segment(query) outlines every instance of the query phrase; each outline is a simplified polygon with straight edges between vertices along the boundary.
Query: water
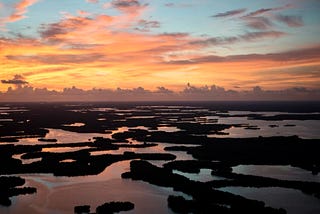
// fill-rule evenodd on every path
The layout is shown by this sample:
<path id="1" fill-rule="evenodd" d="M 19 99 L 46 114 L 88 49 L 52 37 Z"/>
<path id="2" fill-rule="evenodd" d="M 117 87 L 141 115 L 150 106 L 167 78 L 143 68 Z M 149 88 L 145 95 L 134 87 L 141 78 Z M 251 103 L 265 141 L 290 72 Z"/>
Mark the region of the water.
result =
<path id="1" fill-rule="evenodd" d="M 234 126 L 224 131 L 227 135 L 210 134 L 209 137 L 222 137 L 220 138 L 230 137 L 234 138 L 253 137 L 264 136 L 262 137 L 281 136 L 288 136 L 297 135 L 302 138 L 311 139 L 320 139 L 320 134 L 319 130 L 320 124 L 320 120 L 293 120 L 271 121 L 260 120 L 258 119 L 253 120 L 246 117 L 226 117 L 210 116 L 205 119 L 216 119 L 217 123 L 224 124 L 244 124 L 248 126 L 255 126 L 259 128 L 258 130 L 246 129 L 246 127 L 236 127 Z M 260 114 L 270 116 L 281 114 L 285 114 L 289 115 L 291 113 L 271 112 L 254 112 L 255 114 Z M 249 114 L 253 112 L 241 111 L 231 111 L 227 114 L 232 115 L 244 115 Z M 295 125 L 293 126 L 286 126 L 288 125 Z M 275 127 L 272 126 L 275 125 Z"/>
<path id="2" fill-rule="evenodd" d="M 307 181 L 312 182 L 320 182 L 320 175 L 314 175 L 310 172 L 302 169 L 290 166 L 279 166 L 259 165 L 241 165 L 237 166 L 232 168 L 232 169 L 234 173 L 242 174 L 259 176 L 268 177 L 285 180 Z"/>
<path id="3" fill-rule="evenodd" d="M 278 136 L 286 136 L 297 135 L 304 138 L 320 139 L 320 120 L 290 120 L 276 121 L 254 120 L 242 115 L 255 114 L 270 116 L 281 114 L 291 114 L 295 112 L 307 114 L 315 111 L 316 107 L 309 105 L 302 111 L 301 104 L 290 104 L 292 112 L 284 112 L 281 106 L 277 109 L 275 104 L 260 104 L 254 107 L 240 103 L 236 104 L 228 103 L 194 103 L 189 105 L 155 104 L 150 105 L 118 104 L 111 106 L 100 104 L 93 104 L 65 105 L 69 112 L 83 114 L 96 113 L 96 121 L 103 123 L 113 122 L 115 126 L 103 133 L 80 133 L 63 130 L 64 126 L 70 126 L 76 129 L 90 124 L 80 120 L 62 123 L 60 129 L 44 127 L 49 131 L 46 135 L 45 139 L 57 139 L 57 144 L 66 143 L 93 142 L 95 137 L 112 138 L 112 134 L 125 132 L 131 129 L 146 130 L 150 132 L 161 131 L 171 133 L 182 131 L 174 124 L 182 121 L 191 123 L 214 124 L 244 124 L 259 127 L 258 131 L 235 126 L 222 131 L 229 135 L 217 135 L 209 134 L 208 137 L 237 137 Z M 0 213 L 73 213 L 73 206 L 90 204 L 92 213 L 97 206 L 109 201 L 132 201 L 135 205 L 135 209 L 129 213 L 171 213 L 167 206 L 167 195 L 182 195 L 186 198 L 191 197 L 176 191 L 171 188 L 164 188 L 139 181 L 133 181 L 129 179 L 121 179 L 121 174 L 129 170 L 129 161 L 121 161 L 111 165 L 98 175 L 71 177 L 56 177 L 51 174 L 25 174 L 19 175 L 27 180 L 27 186 L 36 187 L 38 192 L 36 194 L 13 197 L 13 205 L 8 208 L 0 206 Z M 320 200 L 296 190 L 281 188 L 263 188 L 228 187 L 220 189 L 250 198 L 264 201 L 268 206 L 285 208 L 289 214 L 306 213 L 314 214 L 320 212 Z M 289 166 L 269 166 L 241 165 L 232 168 L 235 173 L 263 176 L 280 179 L 320 182 L 320 177 L 301 169 Z M 122 154 L 127 151 L 139 153 L 170 153 L 177 156 L 176 160 L 194 160 L 192 156 L 183 151 L 165 151 L 164 148 L 173 145 L 168 143 L 160 143 L 156 146 L 144 148 L 121 148 L 117 150 L 95 151 L 90 155 L 113 154 Z M 16 121 L 11 118 L 18 112 L 25 113 L 29 112 L 28 105 L 21 104 L 16 106 L 12 104 L 11 106 L 0 106 L 0 127 Z M 184 176 L 192 180 L 204 182 L 224 178 L 212 176 L 210 169 L 201 169 L 199 173 L 185 173 L 175 170 L 173 172 Z M 76 151 L 91 148 L 86 146 L 71 147 L 45 148 L 42 151 L 53 152 L 65 152 Z M 39 142 L 38 138 L 26 137 L 13 144 L 20 145 L 51 144 L 50 142 Z M 157 120 L 157 127 L 137 124 L 125 125 L 126 121 L 139 121 L 150 120 Z M 160 167 L 167 161 L 149 161 Z M 26 164 L 42 159 L 36 158 L 21 161 Z M 134 144 L 144 144 L 133 139 L 127 139 Z M 17 154 L 14 158 L 20 159 L 22 154 Z M 216 113 L 233 117 L 217 116 Z M 179 146 L 198 146 L 192 145 L 179 144 Z M 218 112 L 221 110 L 229 110 L 224 113 Z M 26 118 L 26 120 L 32 122 L 32 118 Z M 74 160 L 67 158 L 66 162 Z"/>
<path id="4" fill-rule="evenodd" d="M 129 170 L 129 165 L 130 161 L 123 161 L 113 164 L 98 175 L 71 177 L 55 177 L 49 174 L 20 175 L 27 180 L 26 184 L 37 188 L 37 194 L 15 197 L 12 207 L 6 208 L 0 206 L 0 213 L 47 213 L 51 214 L 60 213 L 64 214 L 73 213 L 73 208 L 78 205 L 91 204 L 91 212 L 98 206 L 109 201 L 129 201 L 135 203 L 135 210 L 126 213 L 173 213 L 167 206 L 167 197 L 170 195 L 181 195 L 190 200 L 190 196 L 184 194 L 180 192 L 176 192 L 171 188 L 160 187 L 139 181 L 133 181 L 129 179 L 121 179 L 121 174 Z"/>
<path id="5" fill-rule="evenodd" d="M 308 195 L 302 194 L 300 191 L 296 190 L 277 187 L 260 188 L 238 187 L 226 187 L 224 188 L 220 188 L 218 189 L 224 191 L 243 196 L 250 199 L 264 201 L 266 205 L 276 208 L 284 208 L 287 212 L 287 214 L 320 214 L 320 206 L 319 199 Z"/>

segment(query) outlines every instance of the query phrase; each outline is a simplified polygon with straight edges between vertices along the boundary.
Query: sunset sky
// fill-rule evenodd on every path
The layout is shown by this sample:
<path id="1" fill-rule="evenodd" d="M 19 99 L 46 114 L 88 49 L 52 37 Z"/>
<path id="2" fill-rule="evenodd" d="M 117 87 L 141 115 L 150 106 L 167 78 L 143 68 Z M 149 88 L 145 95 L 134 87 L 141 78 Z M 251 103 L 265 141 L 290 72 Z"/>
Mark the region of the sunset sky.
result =
<path id="1" fill-rule="evenodd" d="M 109 89 L 142 87 L 151 91 L 160 86 L 175 91 L 182 90 L 189 83 L 196 86 L 216 85 L 233 90 L 249 90 L 256 86 L 269 90 L 280 90 L 297 87 L 320 89 L 320 0 L 225 0 L 221 1 L 205 0 L 114 0 L 110 1 L 102 0 L 0 0 L 0 91 L 5 92 L 8 87 L 25 86 L 61 91 L 65 88 L 74 86 L 87 90 L 94 88 Z"/>

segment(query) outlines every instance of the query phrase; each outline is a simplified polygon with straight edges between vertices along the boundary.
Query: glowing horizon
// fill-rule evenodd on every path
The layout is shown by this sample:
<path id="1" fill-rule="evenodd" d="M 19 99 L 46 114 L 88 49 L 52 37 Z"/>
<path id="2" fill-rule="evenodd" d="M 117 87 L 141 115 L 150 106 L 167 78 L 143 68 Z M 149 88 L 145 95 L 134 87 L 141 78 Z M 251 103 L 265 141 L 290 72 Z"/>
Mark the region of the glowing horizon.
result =
<path id="1" fill-rule="evenodd" d="M 94 88 L 109 89 L 142 87 L 147 90 L 155 90 L 159 87 L 167 88 L 176 92 L 184 89 L 187 83 L 200 87 L 206 85 L 217 85 L 227 89 L 244 91 L 259 86 L 267 90 L 284 90 L 288 88 L 306 88 L 312 90 L 320 90 L 320 42 L 318 36 L 320 32 L 318 8 L 320 10 L 320 2 L 313 0 L 282 0 L 272 1 L 262 0 L 258 2 L 229 0 L 216 2 L 203 0 L 199 1 L 114 0 L 110 1 L 88 0 L 53 1 L 45 0 L 1 0 L 0 5 L 0 87 L 0 91 L 5 92 L 9 86 L 22 85 L 59 91 L 73 86 L 87 90 Z"/>

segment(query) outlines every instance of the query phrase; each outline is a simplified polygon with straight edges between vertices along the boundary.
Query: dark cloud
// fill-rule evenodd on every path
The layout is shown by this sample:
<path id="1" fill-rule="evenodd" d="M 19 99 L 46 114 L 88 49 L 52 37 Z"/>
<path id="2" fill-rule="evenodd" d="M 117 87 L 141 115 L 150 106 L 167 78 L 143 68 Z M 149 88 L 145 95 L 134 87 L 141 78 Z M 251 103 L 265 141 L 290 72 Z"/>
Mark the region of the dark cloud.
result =
<path id="1" fill-rule="evenodd" d="M 159 34 L 159 36 L 170 37 L 176 37 L 181 38 L 185 37 L 189 35 L 188 33 L 161 33 L 163 34 Z"/>
<path id="2" fill-rule="evenodd" d="M 275 10 L 277 10 L 277 8 L 262 8 L 264 9 L 260 9 L 253 12 L 251 12 L 244 16 L 245 17 L 250 17 L 260 15 L 267 12 Z"/>
<path id="3" fill-rule="evenodd" d="M 138 8 L 146 6 L 147 5 L 143 5 L 137 0 L 112 0 L 111 3 L 112 6 L 116 8 L 121 10 L 125 9 Z"/>
<path id="4" fill-rule="evenodd" d="M 287 35 L 286 33 L 278 31 L 263 31 L 259 32 L 250 32 L 240 36 L 238 37 L 246 41 L 250 41 L 259 39 L 264 38 L 276 38 L 281 37 Z"/>
<path id="5" fill-rule="evenodd" d="M 86 17 L 71 17 L 55 23 L 47 24 L 42 24 L 40 28 L 39 33 L 42 39 L 44 39 L 44 40 L 52 43 L 59 42 L 63 41 L 63 35 L 69 33 L 67 32 L 77 31 L 78 27 L 85 26 L 89 24 L 94 20 L 90 18 Z"/>
<path id="6" fill-rule="evenodd" d="M 232 10 L 221 13 L 216 14 L 210 17 L 220 18 L 221 17 L 228 17 L 238 15 L 243 13 L 247 10 L 243 8 L 242 9 Z"/>
<path id="7" fill-rule="evenodd" d="M 48 55 L 44 54 L 45 55 L 36 55 L 32 56 L 28 55 L 10 55 L 6 56 L 8 60 L 22 61 L 26 61 L 31 62 L 29 61 L 34 61 L 47 64 L 71 64 L 78 63 L 78 64 L 98 61 L 105 60 L 105 55 L 97 53 L 93 53 L 89 54 L 62 54 L 56 55 L 52 54 Z"/>
<path id="8" fill-rule="evenodd" d="M 244 16 L 243 17 L 243 18 L 256 16 L 270 12 L 276 11 L 283 10 L 290 8 L 294 7 L 292 6 L 294 5 L 288 4 L 286 5 L 281 7 L 271 8 L 265 8 L 259 9 L 255 11 L 249 13 Z"/>
<path id="9" fill-rule="evenodd" d="M 156 21 L 152 21 L 141 19 L 143 20 L 139 20 L 138 25 L 138 27 L 134 29 L 141 31 L 146 32 L 150 31 L 150 29 L 155 28 L 160 28 L 160 22 Z"/>
<path id="10" fill-rule="evenodd" d="M 66 88 L 60 92 L 52 90 L 35 88 L 30 86 L 18 87 L 14 89 L 8 87 L 8 91 L 0 94 L 0 100 L 3 101 L 60 101 L 136 101 L 188 101 L 204 100 L 208 101 L 213 100 L 275 100 L 320 100 L 320 89 L 311 89 L 303 87 L 296 87 L 280 90 L 265 90 L 260 86 L 255 86 L 250 90 L 228 90 L 222 87 L 214 85 L 208 86 L 195 86 L 191 84 L 187 84 L 185 88 L 178 92 L 174 92 L 164 87 L 159 87 L 154 91 L 145 89 L 141 87 L 130 89 L 124 89 L 118 88 L 114 90 L 110 89 L 97 89 L 85 90 L 75 87 Z"/>
<path id="11" fill-rule="evenodd" d="M 233 37 L 213 37 L 206 39 L 193 41 L 189 44 L 205 46 L 216 45 L 230 44 L 238 42 L 249 41 L 253 41 L 261 39 L 270 38 L 277 38 L 286 35 L 286 33 L 278 31 L 261 31 L 257 32 L 249 32 L 245 34 Z"/>
<path id="12" fill-rule="evenodd" d="M 42 24 L 41 29 L 39 32 L 42 38 L 48 40 L 54 41 L 58 41 L 61 40 L 57 38 L 58 35 L 62 35 L 68 32 L 64 27 L 59 24 L 61 23 L 55 23 L 47 25 L 43 25 Z"/>
<path id="13" fill-rule="evenodd" d="M 320 60 L 320 46 L 313 47 L 313 48 L 294 50 L 280 53 L 260 54 L 235 55 L 225 56 L 225 57 L 213 55 L 190 59 L 188 60 L 183 60 L 171 61 L 165 63 L 174 64 L 180 64 L 182 65 L 187 64 L 210 63 L 228 62 L 251 61 L 259 60 L 278 61 L 311 61 Z"/>
<path id="14" fill-rule="evenodd" d="M 271 28 L 272 28 L 273 24 L 272 23 L 268 18 L 264 17 L 249 17 L 244 21 L 246 21 L 246 25 L 250 28 L 258 30 L 267 30 Z"/>
<path id="15" fill-rule="evenodd" d="M 175 93 L 173 91 L 162 86 L 156 88 L 158 89 L 154 92 L 156 93 L 171 94 Z"/>
<path id="16" fill-rule="evenodd" d="M 283 15 L 277 15 L 276 18 L 276 20 L 285 24 L 290 27 L 300 27 L 304 25 L 303 20 L 301 16 L 297 16 Z"/>
<path id="17" fill-rule="evenodd" d="M 198 40 L 190 42 L 190 44 L 195 45 L 205 46 L 218 45 L 234 43 L 240 40 L 239 39 L 238 37 L 211 37 L 211 38 L 200 40 Z"/>
<path id="18" fill-rule="evenodd" d="M 2 85 L 3 84 L 7 84 L 20 85 L 28 84 L 28 83 L 23 76 L 19 75 L 15 75 L 13 79 L 7 80 L 1 80 Z"/>

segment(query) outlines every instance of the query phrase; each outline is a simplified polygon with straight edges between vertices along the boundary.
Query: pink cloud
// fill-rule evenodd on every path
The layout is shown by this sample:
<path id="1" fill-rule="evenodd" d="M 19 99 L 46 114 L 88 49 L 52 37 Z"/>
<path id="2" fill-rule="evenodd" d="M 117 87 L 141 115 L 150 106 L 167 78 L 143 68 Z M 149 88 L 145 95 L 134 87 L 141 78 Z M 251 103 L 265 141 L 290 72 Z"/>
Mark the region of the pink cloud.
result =
<path id="1" fill-rule="evenodd" d="M 29 7 L 38 1 L 39 0 L 23 0 L 21 1 L 15 5 L 15 9 L 14 13 L 10 15 L 8 19 L 9 19 L 10 22 L 14 22 L 19 20 L 25 18 L 24 14 L 27 12 L 27 8 Z"/>
<path id="2" fill-rule="evenodd" d="M 86 2 L 91 3 L 98 3 L 100 1 L 98 0 L 86 0 Z"/>
<path id="3" fill-rule="evenodd" d="M 27 13 L 27 8 L 31 6 L 37 2 L 39 0 L 21 0 L 20 2 L 16 3 L 13 7 L 14 11 L 8 16 L 6 17 L 0 18 L 0 27 L 2 27 L 6 25 L 7 23 L 19 21 L 20 20 L 26 18 L 25 14 Z M 3 6 L 0 2 L 0 8 L 4 7 Z"/>

